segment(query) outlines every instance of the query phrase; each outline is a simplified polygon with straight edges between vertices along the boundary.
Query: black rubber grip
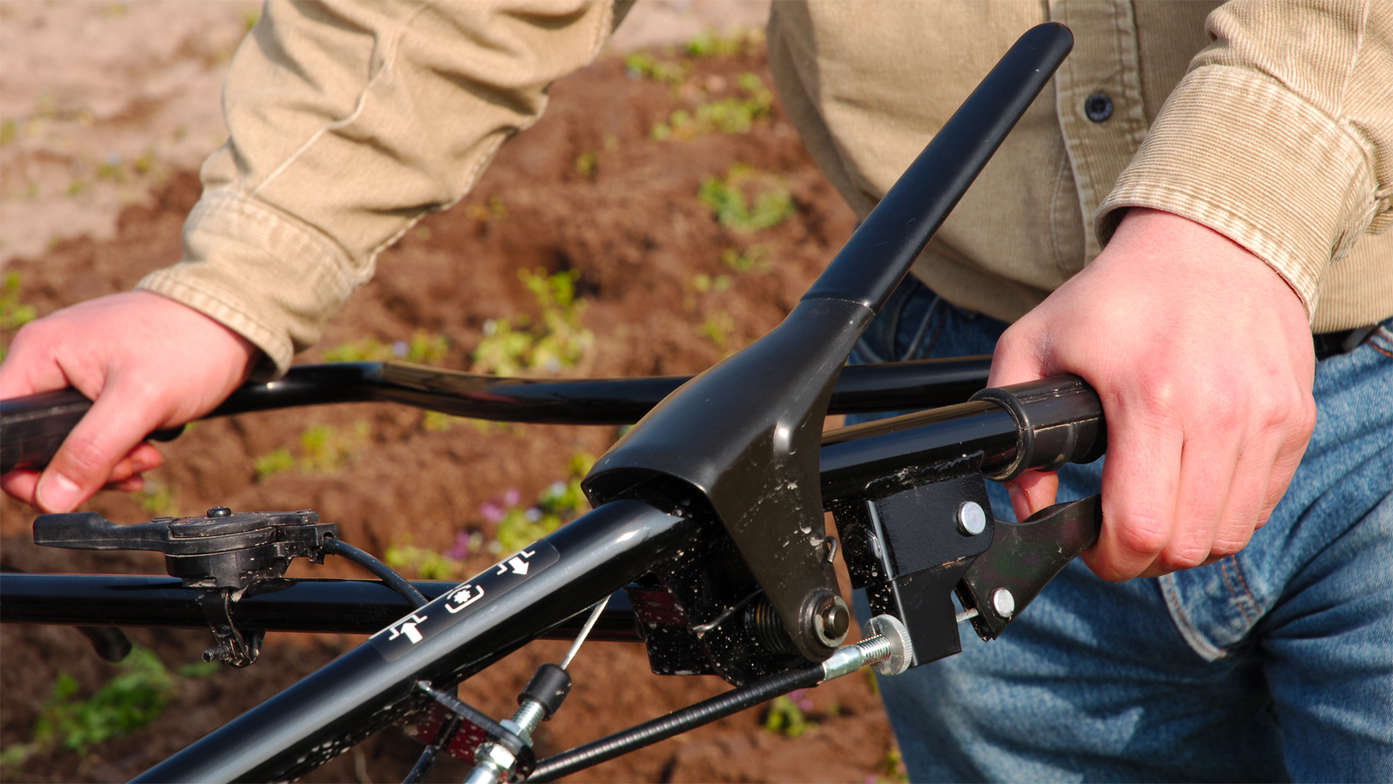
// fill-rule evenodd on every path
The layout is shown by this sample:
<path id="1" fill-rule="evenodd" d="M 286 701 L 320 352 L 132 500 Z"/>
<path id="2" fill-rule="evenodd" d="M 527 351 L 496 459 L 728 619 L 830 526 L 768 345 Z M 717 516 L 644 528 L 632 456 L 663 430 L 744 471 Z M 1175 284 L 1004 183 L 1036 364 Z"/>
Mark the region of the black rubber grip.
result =
<path id="1" fill-rule="evenodd" d="M 1062 375 L 1027 383 L 984 389 L 973 395 L 972 399 L 994 402 L 1007 410 L 1016 421 L 1020 440 L 1015 460 L 1003 470 L 988 476 L 999 481 L 1011 479 L 1030 467 L 1051 470 L 1069 462 L 1088 463 L 1102 456 L 1106 446 L 1106 433 L 1101 404 L 1095 391 L 1078 376 Z"/>
<path id="2" fill-rule="evenodd" d="M 38 469 L 46 465 L 71 431 L 91 407 L 91 401 L 74 389 L 69 388 L 0 401 L 0 475 L 18 468 Z M 149 437 L 156 440 L 170 441 L 182 432 L 182 427 L 154 431 Z"/>

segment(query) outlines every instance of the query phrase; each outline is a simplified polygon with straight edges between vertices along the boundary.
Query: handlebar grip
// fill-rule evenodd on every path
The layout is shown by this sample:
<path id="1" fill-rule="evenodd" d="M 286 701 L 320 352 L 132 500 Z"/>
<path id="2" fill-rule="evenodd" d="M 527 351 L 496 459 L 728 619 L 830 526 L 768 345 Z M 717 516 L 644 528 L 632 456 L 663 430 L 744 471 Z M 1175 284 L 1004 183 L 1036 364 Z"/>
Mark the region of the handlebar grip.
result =
<path id="1" fill-rule="evenodd" d="M 1017 425 L 1019 441 L 1015 459 L 1003 469 L 988 477 L 998 481 L 1010 480 L 1029 468 L 1052 470 L 1068 462 L 1087 463 L 1099 458 L 1106 449 L 1106 432 L 1101 403 L 1096 392 L 1081 378 L 1071 375 L 1062 375 L 1020 384 L 983 389 L 972 396 L 972 400 L 986 400 L 1000 405 L 1010 413 Z"/>
<path id="2" fill-rule="evenodd" d="M 0 475 L 19 468 L 38 469 L 46 465 L 71 431 L 91 407 L 92 402 L 75 389 L 68 388 L 0 401 Z M 157 430 L 148 437 L 166 442 L 176 437 L 184 430 L 180 427 Z"/>

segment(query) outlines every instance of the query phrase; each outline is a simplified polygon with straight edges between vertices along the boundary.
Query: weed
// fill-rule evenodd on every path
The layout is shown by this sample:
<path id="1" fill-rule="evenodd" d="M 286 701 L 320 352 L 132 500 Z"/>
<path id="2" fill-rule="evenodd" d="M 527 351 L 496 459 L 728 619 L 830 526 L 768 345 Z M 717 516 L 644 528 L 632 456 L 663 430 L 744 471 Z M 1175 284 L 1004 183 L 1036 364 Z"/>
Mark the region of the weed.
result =
<path id="1" fill-rule="evenodd" d="M 6 274 L 0 286 L 0 329 L 8 330 L 17 329 L 36 318 L 37 312 L 33 306 L 20 302 L 21 277 L 19 273 L 13 271 Z"/>
<path id="2" fill-rule="evenodd" d="M 674 61 L 660 60 L 650 54 L 642 52 L 635 52 L 624 57 L 624 63 L 627 74 L 634 79 L 648 78 L 661 83 L 674 86 L 682 84 L 690 75 L 690 66 L 686 63 Z"/>
<path id="3" fill-rule="evenodd" d="M 248 11 L 243 14 L 242 19 L 245 33 L 250 33 L 259 21 L 260 12 L 252 11 Z"/>
<path id="4" fill-rule="evenodd" d="M 68 185 L 65 191 L 66 194 L 71 197 L 76 197 L 81 195 L 86 189 L 86 184 L 82 181 L 78 179 L 73 179 Z"/>
<path id="5" fill-rule="evenodd" d="M 7 118 L 0 122 L 0 147 L 5 146 L 15 141 L 18 135 L 18 126 L 16 122 L 13 118 Z"/>
<path id="6" fill-rule="evenodd" d="M 574 166 L 576 173 L 583 177 L 592 178 L 597 171 L 598 155 L 595 151 L 585 151 L 576 156 Z"/>
<path id="7" fill-rule="evenodd" d="M 744 250 L 730 248 L 722 252 L 721 261 L 728 268 L 738 273 L 746 273 L 753 272 L 761 274 L 769 270 L 770 264 L 768 247 L 758 243 Z"/>
<path id="8" fill-rule="evenodd" d="M 300 435 L 300 442 L 302 454 L 298 462 L 301 469 L 307 472 L 333 473 L 339 470 L 347 458 L 368 440 L 370 433 L 370 425 L 365 420 L 358 420 L 347 432 L 327 425 L 312 426 Z"/>
<path id="9" fill-rule="evenodd" d="M 724 133 L 749 133 L 757 120 L 766 119 L 771 115 L 773 103 L 773 92 L 766 87 L 758 75 L 746 72 L 739 77 L 738 84 L 743 95 L 721 98 L 696 105 L 692 110 L 678 109 L 671 112 L 667 120 L 654 125 L 650 132 L 651 137 L 660 141 L 671 139 L 687 139 L 700 135 L 717 132 Z"/>
<path id="10" fill-rule="evenodd" d="M 117 183 L 124 183 L 127 177 L 121 154 L 112 154 L 104 161 L 97 165 L 95 176 L 99 180 Z"/>
<path id="11" fill-rule="evenodd" d="M 738 30 L 723 36 L 711 30 L 701 33 L 688 41 L 684 48 L 687 54 L 694 57 L 728 57 L 757 51 L 764 41 L 764 34 L 759 29 Z"/>
<path id="12" fill-rule="evenodd" d="M 766 731 L 777 733 L 789 738 L 796 738 L 818 725 L 808 717 L 807 713 L 813 706 L 806 694 L 806 690 L 800 689 L 776 698 L 771 704 L 764 718 L 763 727 Z"/>
<path id="13" fill-rule="evenodd" d="M 152 517 L 175 516 L 178 510 L 178 506 L 173 488 L 165 483 L 147 479 L 145 483 L 145 488 L 133 494 L 135 499 L 144 511 Z"/>
<path id="14" fill-rule="evenodd" d="M 137 645 L 118 666 L 121 671 L 87 699 L 78 697 L 80 688 L 75 678 L 65 672 L 59 674 L 34 726 L 32 741 L 7 747 L 0 756 L 6 766 L 19 764 L 31 754 L 58 746 L 82 754 L 91 746 L 143 727 L 159 717 L 177 691 L 180 677 L 201 677 L 211 673 L 199 667 L 181 669 L 172 674 L 155 653 Z"/>
<path id="15" fill-rule="evenodd" d="M 734 164 L 723 178 L 708 177 L 703 180 L 698 193 L 699 199 L 710 208 L 721 224 L 742 233 L 749 233 L 777 225 L 796 213 L 796 207 L 789 193 L 778 177 L 742 164 Z M 746 195 L 747 191 L 753 198 L 752 204 Z"/>
<path id="16" fill-rule="evenodd" d="M 901 753 L 897 747 L 890 746 L 880 764 L 876 775 L 867 777 L 867 784 L 901 784 L 909 781 L 906 767 Z"/>
<path id="17" fill-rule="evenodd" d="M 291 470 L 295 465 L 295 459 L 287 448 L 281 447 L 265 455 L 254 459 L 253 464 L 256 481 L 262 481 L 276 474 Z"/>
<path id="18" fill-rule="evenodd" d="M 691 284 L 693 289 L 702 294 L 723 292 L 730 288 L 731 280 L 728 275 L 718 275 L 713 277 L 704 273 L 698 273 L 692 277 Z"/>
<path id="19" fill-rule="evenodd" d="M 413 573 L 421 579 L 433 580 L 461 578 L 463 565 L 437 552 L 407 544 L 390 546 L 385 553 L 385 561 L 392 569 Z"/>
<path id="20" fill-rule="evenodd" d="M 146 175 L 153 171 L 155 163 L 155 156 L 153 150 L 147 148 L 138 156 L 133 160 L 132 166 L 136 174 L 141 175 Z"/>
<path id="21" fill-rule="evenodd" d="M 708 315 L 698 330 L 698 334 L 712 342 L 718 349 L 726 350 L 731 342 L 730 334 L 734 327 L 734 321 L 731 315 L 724 311 L 717 311 Z"/>
<path id="22" fill-rule="evenodd" d="M 568 468 L 568 479 L 554 482 L 541 492 L 533 504 L 528 506 L 520 505 L 517 491 L 511 489 L 501 497 L 482 505 L 479 511 L 486 521 L 496 523 L 496 538 L 499 552 L 511 552 L 519 550 L 555 530 L 578 514 L 587 504 L 579 482 L 593 466 L 594 458 L 584 453 L 578 453 L 571 458 Z"/>
<path id="23" fill-rule="evenodd" d="M 400 359 L 419 364 L 436 364 L 444 360 L 449 350 L 449 341 L 446 336 L 418 330 L 406 341 L 397 341 L 389 345 L 374 338 L 365 338 L 338 345 L 326 351 L 324 357 L 328 362 L 375 362 Z"/>
<path id="24" fill-rule="evenodd" d="M 444 432 L 452 429 L 455 424 L 464 420 L 464 418 L 451 415 L 436 411 L 424 411 L 421 424 L 423 429 L 428 432 Z"/>
<path id="25" fill-rule="evenodd" d="M 540 318 L 534 322 L 526 317 L 493 319 L 484 324 L 484 335 L 473 353 L 472 364 L 474 371 L 510 375 L 525 371 L 556 372 L 564 368 L 574 367 L 594 344 L 594 334 L 580 325 L 580 321 L 586 302 L 575 295 L 575 282 L 579 275 L 577 271 L 561 271 L 549 275 L 542 271 L 522 270 L 519 276 L 533 295 L 540 311 Z"/>

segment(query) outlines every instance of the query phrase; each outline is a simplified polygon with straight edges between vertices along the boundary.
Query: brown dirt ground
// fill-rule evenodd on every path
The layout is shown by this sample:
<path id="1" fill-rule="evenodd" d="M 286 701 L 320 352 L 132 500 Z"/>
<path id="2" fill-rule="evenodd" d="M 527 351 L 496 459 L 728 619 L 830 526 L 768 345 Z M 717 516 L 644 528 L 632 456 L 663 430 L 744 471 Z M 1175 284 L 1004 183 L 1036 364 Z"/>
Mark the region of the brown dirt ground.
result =
<path id="1" fill-rule="evenodd" d="M 371 336 L 389 344 L 422 329 L 450 337 L 445 366 L 465 368 L 486 320 L 536 310 L 516 272 L 522 268 L 575 269 L 597 345 L 574 373 L 597 376 L 695 372 L 777 323 L 852 229 L 853 217 L 814 167 L 778 108 L 748 134 L 710 134 L 683 141 L 654 141 L 648 133 L 654 122 L 697 99 L 696 91 L 729 94 L 739 74 L 752 70 L 769 82 L 760 50 L 738 56 L 693 60 L 693 74 L 682 89 L 630 77 L 613 56 L 556 85 L 548 117 L 505 148 L 474 194 L 455 209 L 429 218 L 381 258 L 379 274 L 332 323 L 323 347 Z M 261 414 L 203 423 L 166 448 L 167 464 L 152 475 L 186 515 L 220 503 L 238 510 L 310 508 L 342 526 L 345 539 L 380 555 L 394 542 L 447 550 L 460 530 L 491 532 L 478 507 L 510 486 L 527 499 L 566 472 L 567 459 L 578 450 L 599 455 L 615 436 L 612 428 L 456 425 L 444 433 L 425 430 L 419 410 L 362 405 Z M 752 710 L 574 777 L 593 781 L 863 781 L 880 776 L 892 739 L 869 680 L 859 675 L 811 691 L 818 726 L 795 740 L 760 729 L 761 711 Z M 271 635 L 261 661 L 249 669 L 184 682 L 163 718 L 135 734 L 93 746 L 83 756 L 60 751 L 39 755 L 1 774 L 7 780 L 123 780 L 185 745 L 356 643 L 353 637 Z M 21 297 L 42 314 L 83 299 L 127 288 L 144 273 L 178 255 L 181 218 L 198 196 L 197 176 L 184 169 L 169 176 L 147 202 L 121 211 L 114 238 L 65 240 L 46 253 L 8 262 L 22 277 Z M 542 742 L 552 749 L 576 744 L 723 690 L 715 679 L 649 676 L 639 647 L 597 642 L 583 651 L 575 666 L 577 685 L 559 721 L 546 725 Z M 0 631 L 1 748 L 25 740 L 58 672 L 72 673 L 88 694 L 112 674 L 77 633 L 65 627 L 7 626 Z M 798 207 L 795 218 L 748 235 L 721 226 L 695 196 L 703 177 L 722 173 L 738 162 L 781 176 Z M 257 482 L 251 460 L 294 441 L 310 425 L 348 426 L 367 421 L 371 436 L 333 473 L 284 472 Z M 36 548 L 26 541 L 31 512 L 6 499 L 0 506 L 4 560 L 30 570 L 162 571 L 158 559 L 98 557 Z M 418 746 L 389 729 L 309 777 L 321 781 L 398 780 L 414 760 Z M 559 657 L 563 643 L 537 643 L 461 687 L 468 701 L 499 716 L 538 663 Z M 135 631 L 132 639 L 154 649 L 171 667 L 197 659 L 207 633 Z M 86 507 L 123 523 L 151 517 L 133 498 L 106 492 Z M 723 250 L 766 246 L 770 267 L 738 275 L 722 265 Z M 700 328 L 714 317 L 726 326 L 728 344 L 719 347 Z M 729 289 L 702 292 L 695 277 L 729 275 Z M 596 154 L 593 174 L 576 170 L 582 153 Z M 441 765 L 435 776 L 457 780 L 460 770 Z M 470 561 L 469 572 L 485 567 L 488 555 Z M 352 570 L 330 567 L 327 574 L 350 577 Z M 322 348 L 299 359 L 317 361 Z"/>

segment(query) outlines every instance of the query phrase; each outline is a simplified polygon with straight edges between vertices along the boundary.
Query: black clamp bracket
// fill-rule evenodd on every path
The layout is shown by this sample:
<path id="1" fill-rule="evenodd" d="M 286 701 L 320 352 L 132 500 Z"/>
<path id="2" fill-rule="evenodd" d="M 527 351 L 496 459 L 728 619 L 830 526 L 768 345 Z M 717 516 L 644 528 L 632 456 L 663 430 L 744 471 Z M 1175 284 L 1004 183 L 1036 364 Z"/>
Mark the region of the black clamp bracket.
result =
<path id="1" fill-rule="evenodd" d="M 203 517 L 162 517 L 140 524 L 118 525 L 96 513 L 46 514 L 35 519 L 33 530 L 34 544 L 71 549 L 156 551 L 164 555 L 167 572 L 188 587 L 203 590 L 199 602 L 214 638 L 214 646 L 204 651 L 204 659 L 243 668 L 258 658 L 265 630 L 239 628 L 232 619 L 231 605 L 259 582 L 282 577 L 294 557 L 304 557 L 321 564 L 331 542 L 338 538 L 338 524 L 322 523 L 313 511 L 234 513 L 226 507 L 213 507 Z"/>

